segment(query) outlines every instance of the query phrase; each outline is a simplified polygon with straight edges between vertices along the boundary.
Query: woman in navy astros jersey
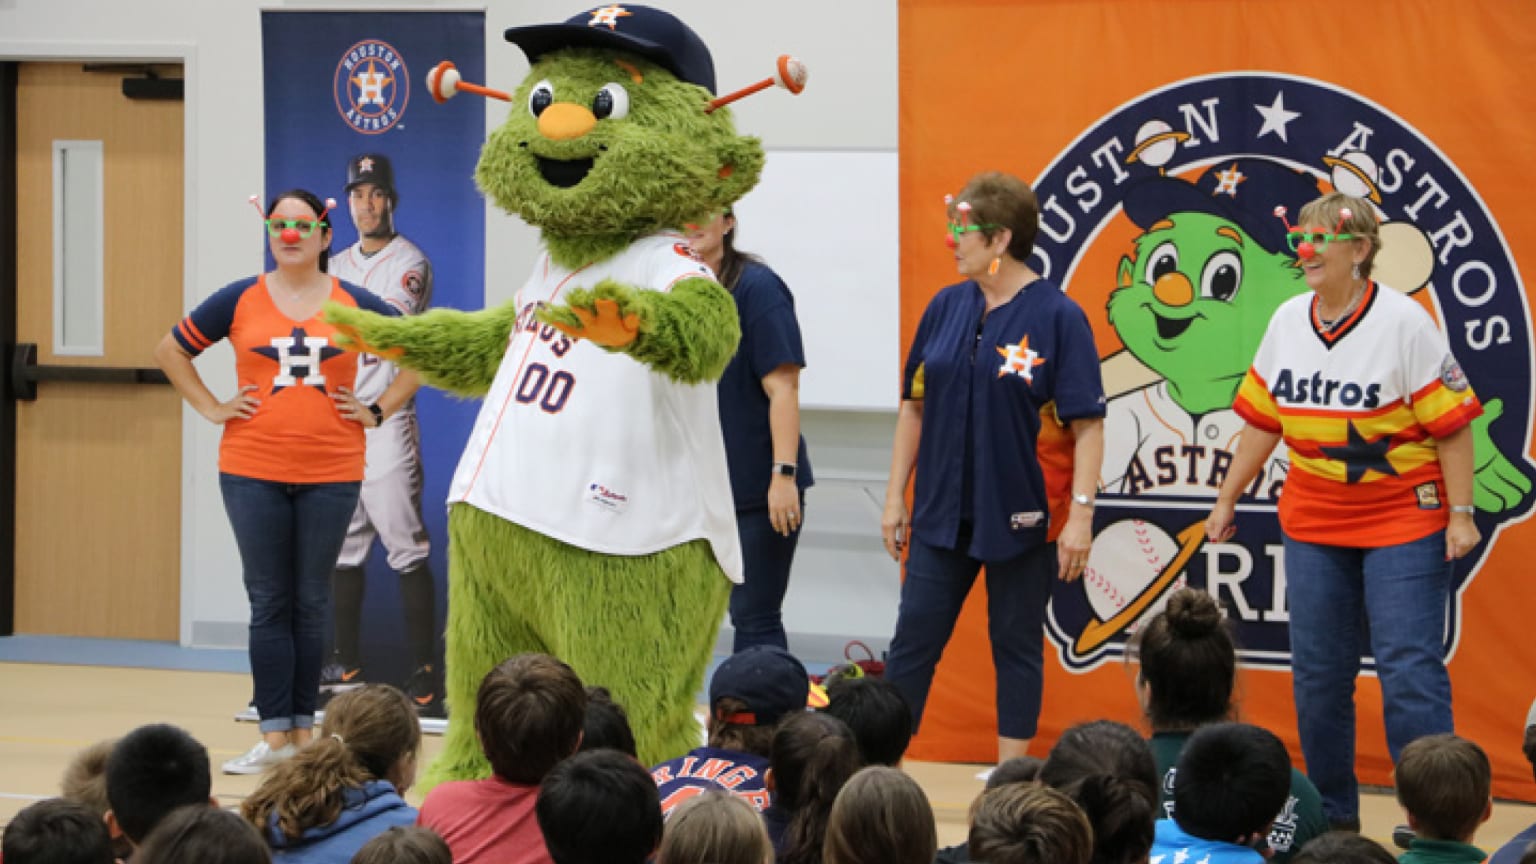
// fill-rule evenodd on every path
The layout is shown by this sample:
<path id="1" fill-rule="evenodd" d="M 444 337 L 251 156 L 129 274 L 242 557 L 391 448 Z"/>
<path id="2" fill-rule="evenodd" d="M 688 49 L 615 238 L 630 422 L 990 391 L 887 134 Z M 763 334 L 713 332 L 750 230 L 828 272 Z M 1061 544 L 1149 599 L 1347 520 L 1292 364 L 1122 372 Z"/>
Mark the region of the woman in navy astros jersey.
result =
<path id="1" fill-rule="evenodd" d="M 1032 189 L 1011 175 L 988 171 L 973 178 L 949 205 L 950 233 L 958 272 L 967 279 L 940 291 L 924 312 L 907 359 L 882 525 L 885 547 L 895 560 L 911 546 L 885 675 L 904 693 L 920 723 L 933 673 L 980 567 L 986 565 L 991 646 L 996 670 L 1000 762 L 1024 754 L 1036 731 L 1042 691 L 1042 627 L 1053 573 L 1067 581 L 1080 577 L 1090 552 L 1094 495 L 1102 459 L 1105 401 L 1091 328 L 1082 310 L 1055 285 L 1025 266 L 1038 229 L 1038 205 Z M 914 510 L 909 518 L 904 494 L 915 469 Z"/>
<path id="2" fill-rule="evenodd" d="M 729 610 L 735 633 L 733 651 L 764 644 L 788 648 L 781 611 L 801 527 L 804 491 L 814 482 L 799 422 L 798 382 L 805 360 L 792 294 L 776 273 L 755 256 L 736 250 L 733 238 L 737 220 L 729 210 L 705 224 L 687 226 L 690 245 L 734 297 L 743 334 L 737 351 L 718 383 L 719 410 L 745 567 L 743 583 L 732 588 Z"/>

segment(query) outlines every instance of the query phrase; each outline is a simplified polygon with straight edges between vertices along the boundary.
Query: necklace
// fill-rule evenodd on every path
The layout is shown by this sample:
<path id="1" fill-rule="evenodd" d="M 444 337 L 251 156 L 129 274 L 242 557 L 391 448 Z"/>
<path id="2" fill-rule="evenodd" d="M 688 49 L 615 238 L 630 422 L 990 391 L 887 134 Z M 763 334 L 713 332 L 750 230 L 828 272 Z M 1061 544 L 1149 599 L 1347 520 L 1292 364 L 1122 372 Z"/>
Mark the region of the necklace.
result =
<path id="1" fill-rule="evenodd" d="M 1319 297 L 1317 319 L 1321 332 L 1325 334 L 1330 333 L 1353 313 L 1364 295 L 1364 283 L 1362 282 L 1356 287 L 1348 304 L 1338 315 L 1331 319 L 1323 319 L 1321 312 L 1321 300 Z"/>

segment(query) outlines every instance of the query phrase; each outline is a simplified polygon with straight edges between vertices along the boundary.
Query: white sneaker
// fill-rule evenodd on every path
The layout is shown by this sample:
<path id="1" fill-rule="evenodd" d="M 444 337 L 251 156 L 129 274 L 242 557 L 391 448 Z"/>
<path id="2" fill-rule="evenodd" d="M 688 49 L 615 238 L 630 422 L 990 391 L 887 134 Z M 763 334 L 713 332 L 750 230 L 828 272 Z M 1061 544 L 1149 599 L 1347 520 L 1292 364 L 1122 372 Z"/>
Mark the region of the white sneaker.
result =
<path id="1" fill-rule="evenodd" d="M 296 747 L 290 743 L 274 750 L 264 739 L 242 756 L 224 762 L 222 766 L 223 773 L 241 775 L 259 774 L 268 768 L 296 754 Z"/>

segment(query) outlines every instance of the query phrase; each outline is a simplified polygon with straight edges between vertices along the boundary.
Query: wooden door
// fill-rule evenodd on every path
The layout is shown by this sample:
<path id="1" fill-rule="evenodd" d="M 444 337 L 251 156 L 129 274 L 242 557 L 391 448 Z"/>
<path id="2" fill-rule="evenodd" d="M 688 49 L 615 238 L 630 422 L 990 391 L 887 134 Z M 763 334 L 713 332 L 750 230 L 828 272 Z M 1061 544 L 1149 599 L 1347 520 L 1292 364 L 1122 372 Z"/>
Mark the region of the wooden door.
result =
<path id="1" fill-rule="evenodd" d="M 78 63 L 26 63 L 19 68 L 17 96 L 17 339 L 36 344 L 39 365 L 102 367 L 153 367 L 152 348 L 183 312 L 183 103 L 131 100 L 122 95 L 122 74 L 86 70 Z M 34 399 L 16 405 L 15 631 L 24 633 L 163 640 L 178 639 L 180 610 L 181 410 L 175 391 L 162 384 L 42 380 Z M 101 302 L 92 309 L 55 298 L 56 255 L 78 286 L 81 273 L 99 272 Z M 97 231 L 91 231 L 89 207 L 91 149 L 100 150 Z M 65 231 L 55 231 L 56 212 L 71 214 Z M 60 338 L 56 315 L 68 313 L 70 322 Z M 60 161 L 74 159 L 70 174 L 60 170 Z M 102 250 L 95 262 L 85 260 L 93 247 Z M 180 67 L 159 67 L 178 78 Z"/>

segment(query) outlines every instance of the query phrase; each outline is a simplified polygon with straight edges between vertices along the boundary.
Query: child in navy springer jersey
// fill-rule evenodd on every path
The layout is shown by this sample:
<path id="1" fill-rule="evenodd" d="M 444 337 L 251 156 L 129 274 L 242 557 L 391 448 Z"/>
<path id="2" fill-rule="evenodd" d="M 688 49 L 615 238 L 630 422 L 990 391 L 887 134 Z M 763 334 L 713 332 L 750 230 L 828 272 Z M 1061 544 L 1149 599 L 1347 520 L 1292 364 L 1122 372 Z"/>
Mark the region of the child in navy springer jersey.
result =
<path id="1" fill-rule="evenodd" d="M 669 816 L 680 803 L 711 789 L 723 789 L 743 798 L 760 813 L 768 808 L 771 796 L 765 786 L 774 727 L 784 715 L 805 709 L 809 692 L 809 679 L 803 664 L 787 652 L 774 646 L 755 646 L 725 659 L 710 681 L 709 745 L 695 749 L 681 757 L 656 765 L 650 772 L 658 787 L 663 814 Z"/>

